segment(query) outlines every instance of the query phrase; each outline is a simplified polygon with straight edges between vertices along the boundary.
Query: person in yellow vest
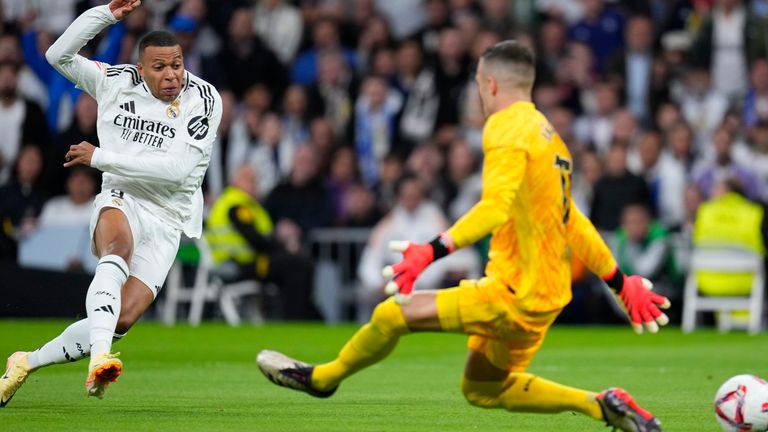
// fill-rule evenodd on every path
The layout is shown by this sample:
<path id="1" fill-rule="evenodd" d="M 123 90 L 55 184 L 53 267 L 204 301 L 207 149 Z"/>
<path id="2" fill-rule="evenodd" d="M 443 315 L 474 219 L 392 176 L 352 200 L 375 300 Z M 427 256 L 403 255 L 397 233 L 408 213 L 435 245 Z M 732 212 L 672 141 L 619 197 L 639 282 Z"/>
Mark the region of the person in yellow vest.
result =
<path id="1" fill-rule="evenodd" d="M 255 169 L 248 165 L 243 165 L 236 170 L 228 186 L 211 208 L 206 227 L 206 237 L 210 245 L 214 263 L 221 268 L 231 270 L 233 280 L 255 279 L 274 283 L 279 289 L 277 312 L 270 314 L 286 320 L 305 320 L 318 318 L 312 299 L 314 272 L 312 262 L 299 253 L 298 236 L 274 226 L 270 216 L 258 201 L 257 175 Z"/>
<path id="2" fill-rule="evenodd" d="M 694 225 L 693 242 L 694 248 L 711 247 L 740 247 L 765 256 L 765 240 L 768 235 L 768 222 L 764 216 L 764 206 L 749 200 L 744 196 L 742 183 L 733 178 L 717 181 L 711 200 L 700 205 Z M 697 272 L 696 277 L 700 292 L 706 295 L 721 296 L 735 296 L 748 295 L 751 289 L 752 274 Z"/>

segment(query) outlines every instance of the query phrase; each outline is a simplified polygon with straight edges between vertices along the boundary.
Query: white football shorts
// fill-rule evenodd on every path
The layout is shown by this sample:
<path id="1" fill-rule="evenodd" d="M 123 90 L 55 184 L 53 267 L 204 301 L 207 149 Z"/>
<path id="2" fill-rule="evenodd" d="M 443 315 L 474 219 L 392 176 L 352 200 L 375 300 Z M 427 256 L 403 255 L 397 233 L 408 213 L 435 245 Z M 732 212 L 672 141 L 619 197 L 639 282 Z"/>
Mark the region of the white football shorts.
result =
<path id="1" fill-rule="evenodd" d="M 123 212 L 127 218 L 132 233 L 134 244 L 133 255 L 129 264 L 130 270 L 130 276 L 134 276 L 150 288 L 155 298 L 161 289 L 177 254 L 180 240 L 181 231 L 172 227 L 140 205 L 134 198 L 120 190 L 114 189 L 103 191 L 95 197 L 94 208 L 90 221 L 91 251 L 98 258 L 94 241 L 94 232 L 100 213 L 106 208 L 114 208 Z"/>

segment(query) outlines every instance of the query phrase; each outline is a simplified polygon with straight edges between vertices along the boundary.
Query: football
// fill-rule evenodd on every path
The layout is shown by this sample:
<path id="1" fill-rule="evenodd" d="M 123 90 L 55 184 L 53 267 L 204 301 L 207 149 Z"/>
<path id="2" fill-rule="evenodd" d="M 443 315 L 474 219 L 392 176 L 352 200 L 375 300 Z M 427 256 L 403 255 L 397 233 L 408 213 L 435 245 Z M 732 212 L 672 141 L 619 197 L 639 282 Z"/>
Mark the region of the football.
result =
<path id="1" fill-rule="evenodd" d="M 735 432 L 744 431 L 763 432 L 768 431 L 768 384 L 762 378 L 748 374 L 734 376 L 727 380 L 718 390 L 715 397 L 714 406 L 716 418 L 723 430 L 727 432 Z"/>

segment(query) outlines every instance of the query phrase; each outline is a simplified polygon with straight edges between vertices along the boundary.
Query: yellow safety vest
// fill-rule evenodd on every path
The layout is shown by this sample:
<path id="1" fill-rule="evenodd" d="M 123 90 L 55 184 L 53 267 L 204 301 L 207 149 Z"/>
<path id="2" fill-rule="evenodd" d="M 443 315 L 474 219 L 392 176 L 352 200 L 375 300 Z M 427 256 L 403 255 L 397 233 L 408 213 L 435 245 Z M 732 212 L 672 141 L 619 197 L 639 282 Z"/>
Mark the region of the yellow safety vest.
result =
<path id="1" fill-rule="evenodd" d="M 761 255 L 765 255 L 765 249 L 762 237 L 761 228 L 764 212 L 762 206 L 752 202 L 738 194 L 731 192 L 711 201 L 701 204 L 698 210 L 694 228 L 693 243 L 695 247 L 741 247 Z M 729 296 L 748 295 L 751 289 L 752 278 L 751 274 L 705 272 L 701 271 L 696 274 L 700 292 L 709 295 L 722 295 Z"/>
<path id="2" fill-rule="evenodd" d="M 233 207 L 241 207 L 239 219 L 244 222 L 250 221 L 257 232 L 263 235 L 271 234 L 273 227 L 270 216 L 257 201 L 240 189 L 233 187 L 227 187 L 213 206 L 209 214 L 205 235 L 210 245 L 215 264 L 230 260 L 243 264 L 253 264 L 260 260 L 260 254 L 253 250 L 246 240 L 234 227 L 228 214 Z"/>

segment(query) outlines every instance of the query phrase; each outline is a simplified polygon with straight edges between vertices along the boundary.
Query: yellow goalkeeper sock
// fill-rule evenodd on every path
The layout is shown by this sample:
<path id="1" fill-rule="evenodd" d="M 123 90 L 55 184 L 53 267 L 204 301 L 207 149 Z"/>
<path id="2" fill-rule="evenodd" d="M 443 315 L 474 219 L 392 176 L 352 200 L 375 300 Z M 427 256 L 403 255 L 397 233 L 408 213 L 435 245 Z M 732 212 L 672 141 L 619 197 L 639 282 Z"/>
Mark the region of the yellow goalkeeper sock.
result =
<path id="1" fill-rule="evenodd" d="M 601 408 L 595 398 L 596 394 L 575 388 L 564 386 L 531 374 L 523 373 L 510 373 L 504 381 L 472 381 L 462 378 L 462 390 L 467 400 L 474 405 L 489 408 L 501 407 L 510 411 L 540 413 L 554 413 L 566 411 L 573 411 L 582 413 L 598 420 L 603 420 Z"/>
<path id="2" fill-rule="evenodd" d="M 326 391 L 336 387 L 346 377 L 385 358 L 395 347 L 401 335 L 407 333 L 408 329 L 401 308 L 390 298 L 377 306 L 371 318 L 370 322 L 361 327 L 357 332 L 344 346 L 336 359 L 328 363 L 315 366 L 312 375 L 312 386 L 319 391 Z"/>

